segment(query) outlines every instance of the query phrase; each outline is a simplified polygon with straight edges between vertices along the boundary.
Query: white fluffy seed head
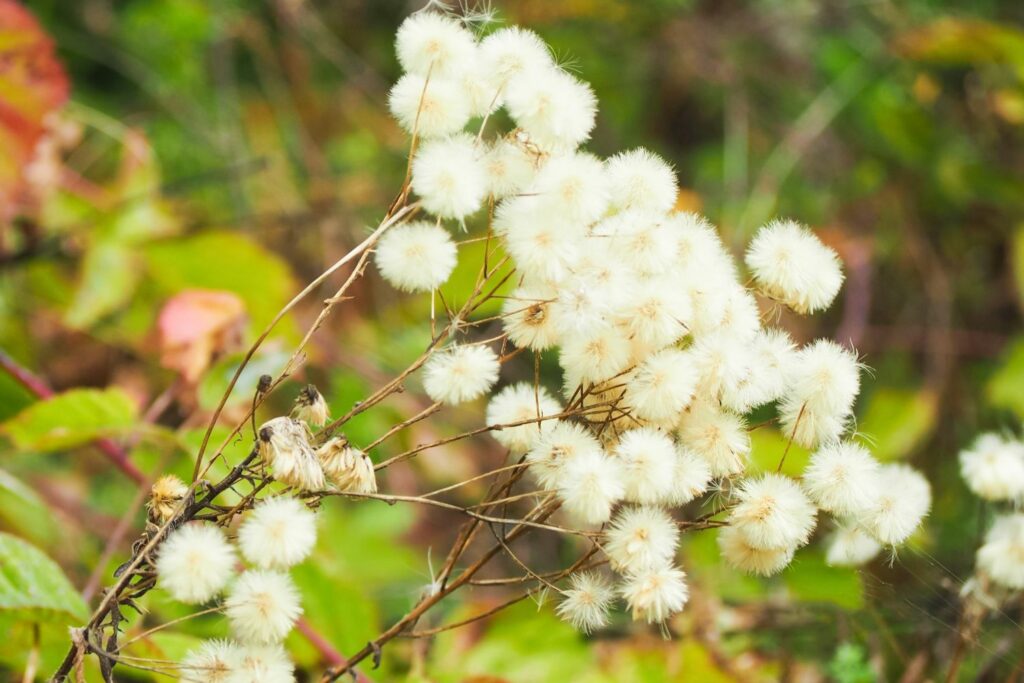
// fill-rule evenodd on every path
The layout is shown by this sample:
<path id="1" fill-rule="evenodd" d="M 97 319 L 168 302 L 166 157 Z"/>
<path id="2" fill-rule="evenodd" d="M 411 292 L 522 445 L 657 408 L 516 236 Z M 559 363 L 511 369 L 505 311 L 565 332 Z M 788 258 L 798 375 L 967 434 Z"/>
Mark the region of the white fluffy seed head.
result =
<path id="1" fill-rule="evenodd" d="M 800 313 L 810 313 L 829 308 L 844 280 L 839 259 L 834 250 L 824 245 L 810 230 L 793 221 L 775 221 L 761 228 L 750 245 L 745 260 L 763 293 L 780 301 Z"/>
<path id="2" fill-rule="evenodd" d="M 402 128 L 408 133 L 424 139 L 450 135 L 462 130 L 471 118 L 471 103 L 460 83 L 439 77 L 430 79 L 414 74 L 405 74 L 391 89 L 388 99 L 389 109 Z"/>
<path id="3" fill-rule="evenodd" d="M 851 420 L 854 402 L 860 388 L 860 366 L 855 353 L 829 340 L 822 339 L 800 350 L 792 363 L 789 381 L 790 387 L 779 406 L 780 421 L 784 434 L 794 434 L 793 440 L 802 446 L 809 447 L 838 439 L 847 428 Z"/>
<path id="4" fill-rule="evenodd" d="M 316 544 L 316 515 L 297 499 L 290 496 L 280 496 L 267 499 L 257 504 L 239 528 L 238 541 L 243 556 L 255 566 L 266 569 L 285 569 L 300 563 L 309 556 Z"/>
<path id="5" fill-rule="evenodd" d="M 278 643 L 289 633 L 302 611 L 298 592 L 290 577 L 285 573 L 273 571 L 251 570 L 241 575 L 225 601 L 225 612 L 235 635 L 242 642 L 255 645 Z"/>
<path id="6" fill-rule="evenodd" d="M 420 198 L 425 210 L 439 217 L 461 220 L 474 213 L 480 208 L 487 194 L 487 173 L 482 150 L 468 134 L 457 134 L 447 138 L 438 138 L 425 141 L 413 159 L 411 187 Z"/>
<path id="7" fill-rule="evenodd" d="M 179 672 L 181 683 L 235 683 L 238 679 L 243 649 L 236 644 L 228 641 L 218 640 L 213 640 L 205 642 L 197 648 L 189 652 L 182 661 Z"/>
<path id="8" fill-rule="evenodd" d="M 515 79 L 508 84 L 505 93 L 505 105 L 512 118 L 528 135 L 532 142 L 548 150 L 572 150 L 588 139 L 594 126 L 597 108 L 596 99 L 589 85 L 556 67 L 532 72 L 529 78 Z"/>
<path id="9" fill-rule="evenodd" d="M 645 569 L 625 576 L 620 592 L 630 608 L 634 620 L 652 624 L 661 623 L 682 610 L 688 599 L 689 595 L 685 572 L 670 565 L 664 565 Z"/>
<path id="10" fill-rule="evenodd" d="M 585 453 L 592 452 L 601 453 L 601 446 L 597 439 L 588 430 L 578 423 L 560 420 L 552 422 L 550 429 L 544 432 L 526 456 L 530 471 L 544 489 L 554 490 L 560 486 L 564 465 Z"/>
<path id="11" fill-rule="evenodd" d="M 457 75 L 464 65 L 475 61 L 477 46 L 473 35 L 456 19 L 434 12 L 419 12 L 406 19 L 398 29 L 396 37 L 396 50 L 399 61 L 405 71 L 423 76 L 440 77 Z"/>
<path id="12" fill-rule="evenodd" d="M 822 447 L 812 455 L 809 463 L 803 474 L 803 485 L 808 494 L 820 509 L 842 516 L 859 516 L 872 507 L 878 492 L 879 463 L 862 446 L 849 442 L 836 442 Z"/>
<path id="13" fill-rule="evenodd" d="M 632 372 L 628 378 L 624 402 L 638 417 L 657 422 L 678 421 L 683 410 L 693 401 L 697 385 L 698 375 L 692 355 L 686 351 L 670 348 L 651 355 Z"/>
<path id="14" fill-rule="evenodd" d="M 979 548 L 976 559 L 978 568 L 992 580 L 1002 585 L 1015 590 L 1024 589 L 1024 513 L 1017 512 L 997 517 L 993 525 L 986 535 L 984 544 Z"/>
<path id="15" fill-rule="evenodd" d="M 733 376 L 733 380 L 722 385 L 722 402 L 729 408 L 742 413 L 748 412 L 752 409 L 776 400 L 785 393 L 795 358 L 795 348 L 788 334 L 782 330 L 770 329 L 757 332 L 751 339 L 745 342 L 749 352 L 745 355 L 747 366 L 741 373 Z"/>
<path id="16" fill-rule="evenodd" d="M 609 612 L 615 596 L 613 588 L 607 579 L 594 572 L 574 573 L 570 579 L 570 588 L 564 591 L 562 600 L 556 608 L 557 614 L 579 631 L 588 634 L 607 625 Z"/>
<path id="17" fill-rule="evenodd" d="M 409 224 L 395 227 L 385 233 L 378 242 L 375 252 L 375 261 L 382 276 L 389 284 L 402 291 L 411 292 L 426 292 L 436 289 L 448 279 L 457 262 L 457 249 L 447 230 L 437 225 L 424 221 L 416 221 Z"/>
<path id="18" fill-rule="evenodd" d="M 675 205 L 678 192 L 678 187 L 674 171 L 666 161 L 657 155 L 643 148 L 626 151 L 607 159 L 606 166 L 611 192 L 611 203 L 614 210 L 642 209 L 660 212 L 667 212 Z"/>
<path id="19" fill-rule="evenodd" d="M 769 473 L 753 479 L 746 479 L 738 488 L 735 506 L 730 513 L 729 522 L 751 547 L 763 550 L 795 549 L 807 543 L 815 526 L 816 509 L 795 481 L 781 474 Z"/>
<path id="20" fill-rule="evenodd" d="M 678 507 L 688 503 L 705 493 L 708 489 L 712 478 L 712 474 L 709 466 L 705 460 L 687 448 L 679 447 L 677 451 L 672 478 L 672 487 L 663 501 L 666 505 Z"/>
<path id="21" fill-rule="evenodd" d="M 664 274 L 675 266 L 676 236 L 664 214 L 642 209 L 629 209 L 610 216 L 593 227 L 592 234 L 606 245 L 607 252 L 611 258 L 628 266 L 634 275 L 647 276 Z M 668 282 L 663 282 L 665 288 L 671 288 Z M 690 301 L 686 300 L 685 304 L 689 309 Z M 677 298 L 678 292 L 671 292 Z"/>
<path id="22" fill-rule="evenodd" d="M 986 500 L 995 501 L 1008 501 L 1024 499 L 1024 443 L 1014 439 L 1009 439 L 997 434 L 991 433 L 981 435 L 970 448 L 962 451 L 959 456 L 961 474 L 973 493 Z"/>
<path id="23" fill-rule="evenodd" d="M 264 645 L 241 646 L 240 651 L 237 677 L 231 679 L 231 683 L 295 683 L 294 666 L 283 647 L 276 645 L 272 646 Z"/>
<path id="24" fill-rule="evenodd" d="M 776 574 L 781 571 L 793 561 L 795 548 L 762 549 L 752 546 L 748 541 L 745 535 L 736 527 L 726 527 L 719 530 L 718 543 L 722 556 L 730 566 L 743 572 L 765 576 Z"/>
<path id="25" fill-rule="evenodd" d="M 641 284 L 636 289 L 628 304 L 621 310 L 619 323 L 629 338 L 638 343 L 653 349 L 664 348 L 680 340 L 687 332 L 687 323 L 691 316 L 690 301 L 674 293 L 661 282 L 656 280 Z"/>
<path id="26" fill-rule="evenodd" d="M 623 499 L 625 492 L 623 469 L 619 462 L 596 450 L 588 450 L 567 461 L 561 469 L 558 479 L 558 495 L 563 504 L 563 508 L 577 521 L 585 525 L 603 524 L 609 520 L 614 505 Z"/>
<path id="27" fill-rule="evenodd" d="M 741 473 L 745 470 L 751 446 L 750 437 L 743 418 L 735 414 L 720 410 L 706 402 L 695 402 L 683 416 L 680 422 L 679 433 L 680 442 L 705 460 L 708 464 L 714 477 L 726 477 Z"/>
<path id="28" fill-rule="evenodd" d="M 609 379 L 626 369 L 631 359 L 631 348 L 628 340 L 613 328 L 608 328 L 590 335 L 570 337 L 563 340 L 559 356 L 559 362 L 564 372 L 564 385 L 569 388 L 596 383 Z"/>
<path id="29" fill-rule="evenodd" d="M 550 430 L 555 420 L 540 420 L 539 418 L 559 414 L 562 410 L 562 406 L 546 389 L 522 382 L 501 389 L 493 396 L 487 406 L 486 421 L 488 425 L 506 425 L 531 420 L 535 422 L 490 431 L 493 438 L 517 456 L 531 450 L 542 434 Z"/>
<path id="30" fill-rule="evenodd" d="M 536 173 L 536 161 L 522 146 L 505 137 L 494 142 L 488 149 L 483 160 L 487 175 L 487 193 L 497 199 L 503 198 L 519 193 L 532 182 Z"/>
<path id="31" fill-rule="evenodd" d="M 625 488 L 625 496 L 628 501 L 641 504 L 656 504 L 669 497 L 673 489 L 673 477 L 678 454 L 674 443 L 670 437 L 655 428 L 644 427 L 630 430 L 623 434 L 613 451 L 613 455 L 622 466 Z"/>
<path id="32" fill-rule="evenodd" d="M 617 512 L 606 534 L 604 549 L 610 561 L 612 568 L 621 573 L 635 573 L 668 565 L 674 556 L 679 536 L 679 530 L 673 518 L 660 508 L 626 506 Z"/>
<path id="33" fill-rule="evenodd" d="M 233 575 L 236 558 L 234 551 L 219 527 L 205 523 L 193 523 L 182 527 L 172 533 L 160 547 L 156 563 L 159 584 L 176 600 L 189 604 L 205 603 L 218 595 L 225 587 Z"/>
<path id="34" fill-rule="evenodd" d="M 579 152 L 551 157 L 539 170 L 526 192 L 533 197 L 540 211 L 544 213 L 555 213 L 567 222 L 585 226 L 595 221 L 605 213 L 608 205 L 608 185 L 602 162 L 591 154 Z"/>
<path id="35" fill-rule="evenodd" d="M 500 369 L 500 362 L 493 350 L 484 345 L 459 345 L 433 354 L 424 366 L 423 384 L 426 392 L 433 401 L 454 405 L 478 398 L 487 392 L 497 381 Z"/>
<path id="36" fill-rule="evenodd" d="M 829 540 L 826 555 L 826 563 L 833 566 L 855 567 L 864 565 L 878 555 L 882 548 L 881 544 L 859 525 L 849 523 L 839 527 Z"/>
<path id="37" fill-rule="evenodd" d="M 879 484 L 878 495 L 873 505 L 859 519 L 861 523 L 876 539 L 885 544 L 897 545 L 905 541 L 917 528 L 930 509 L 931 505 L 931 491 L 928 482 L 919 472 L 903 464 L 888 464 L 881 466 L 878 478 Z"/>
<path id="38" fill-rule="evenodd" d="M 503 303 L 502 314 L 504 328 L 513 344 L 520 348 L 528 348 L 535 351 L 543 351 L 555 345 L 559 338 L 560 325 L 558 321 L 554 304 L 557 300 L 557 290 L 548 286 L 525 286 L 515 290 Z"/>
<path id="39" fill-rule="evenodd" d="M 558 213 L 545 210 L 538 196 L 521 196 L 502 202 L 497 209 L 494 221 L 495 232 L 501 237 L 506 250 L 516 263 L 517 270 L 532 284 L 563 282 L 581 256 L 579 229 Z"/>
<path id="40" fill-rule="evenodd" d="M 325 477 L 316 455 L 309 441 L 309 430 L 303 423 L 290 417 L 282 416 L 267 421 L 258 429 L 259 451 L 262 459 L 273 471 L 274 478 L 283 483 L 302 490 L 322 490 L 325 485 Z"/>
<path id="41" fill-rule="evenodd" d="M 744 405 L 735 406 L 736 401 L 729 401 L 725 398 L 735 393 L 750 379 L 753 361 L 751 344 L 747 340 L 722 332 L 716 332 L 700 337 L 689 350 L 700 375 L 697 394 L 709 400 L 720 399 L 723 405 L 733 410 L 743 411 L 748 407 Z"/>
<path id="42" fill-rule="evenodd" d="M 508 27 L 496 31 L 483 39 L 479 47 L 481 70 L 491 80 L 495 93 L 513 80 L 528 80 L 533 74 L 547 71 L 554 66 L 549 49 L 542 39 L 534 32 L 516 27 Z"/>

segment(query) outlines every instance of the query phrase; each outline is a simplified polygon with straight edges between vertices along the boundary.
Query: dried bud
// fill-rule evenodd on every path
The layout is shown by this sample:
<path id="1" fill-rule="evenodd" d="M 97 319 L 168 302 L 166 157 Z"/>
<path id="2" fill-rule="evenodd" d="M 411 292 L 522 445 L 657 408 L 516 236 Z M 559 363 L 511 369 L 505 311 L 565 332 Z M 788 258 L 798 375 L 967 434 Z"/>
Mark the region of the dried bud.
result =
<path id="1" fill-rule="evenodd" d="M 314 385 L 308 384 L 299 394 L 296 399 L 293 414 L 297 419 L 303 420 L 314 426 L 322 426 L 328 421 L 329 417 L 328 407 L 323 397 Z"/>
<path id="2" fill-rule="evenodd" d="M 188 494 L 189 488 L 181 479 L 174 475 L 164 475 L 155 482 L 151 489 L 151 496 L 148 504 L 150 521 L 159 524 L 165 523 L 173 517 L 180 503 Z"/>
<path id="3" fill-rule="evenodd" d="M 318 449 L 316 453 L 325 474 L 341 491 L 357 493 L 377 493 L 377 485 L 372 460 L 362 451 L 354 447 L 343 437 L 334 437 Z"/>
<path id="4" fill-rule="evenodd" d="M 281 482 L 302 490 L 322 490 L 325 485 L 324 473 L 309 442 L 308 430 L 303 423 L 289 417 L 277 417 L 263 424 L 258 431 L 260 454 L 264 462 L 273 469 L 275 479 Z"/>

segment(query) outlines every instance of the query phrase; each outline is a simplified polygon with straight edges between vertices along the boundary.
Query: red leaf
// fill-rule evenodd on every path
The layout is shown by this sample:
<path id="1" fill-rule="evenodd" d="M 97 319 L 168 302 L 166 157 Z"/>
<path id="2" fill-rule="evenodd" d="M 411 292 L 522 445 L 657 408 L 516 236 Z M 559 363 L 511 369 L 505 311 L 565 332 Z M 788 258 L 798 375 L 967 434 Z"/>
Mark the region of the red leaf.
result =
<path id="1" fill-rule="evenodd" d="M 164 367 L 178 371 L 188 382 L 195 383 L 216 356 L 239 345 L 246 318 L 244 302 L 234 293 L 223 291 L 195 289 L 184 291 L 176 295 L 165 304 L 158 318 L 158 330 L 160 335 L 161 363 Z"/>
<path id="2" fill-rule="evenodd" d="M 56 56 L 52 39 L 45 33 L 32 15 L 17 0 L 0 0 L 0 151 L 0 222 L 6 222 L 16 213 L 15 198 L 24 185 L 24 168 L 32 158 L 37 143 L 45 131 L 45 119 L 67 101 L 69 90 L 68 78 Z"/>

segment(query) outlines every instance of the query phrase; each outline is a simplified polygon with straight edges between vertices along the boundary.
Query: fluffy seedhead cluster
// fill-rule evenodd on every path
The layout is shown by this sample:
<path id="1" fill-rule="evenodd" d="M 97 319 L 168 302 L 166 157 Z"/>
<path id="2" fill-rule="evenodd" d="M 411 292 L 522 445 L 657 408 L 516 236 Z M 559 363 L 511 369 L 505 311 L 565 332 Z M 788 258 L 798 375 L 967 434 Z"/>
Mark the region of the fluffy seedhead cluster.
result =
<path id="1" fill-rule="evenodd" d="M 689 590 L 679 547 L 682 534 L 714 529 L 726 563 L 759 576 L 778 573 L 811 538 L 823 514 L 837 521 L 827 559 L 853 566 L 907 540 L 930 508 L 930 489 L 920 474 L 901 464 L 880 464 L 850 435 L 862 368 L 854 351 L 824 338 L 800 345 L 771 322 L 782 306 L 804 315 L 829 308 L 844 281 L 839 257 L 809 229 L 792 221 L 775 221 L 757 231 L 740 265 L 706 218 L 677 209 L 678 182 L 670 164 L 645 148 L 602 159 L 582 149 L 595 124 L 597 101 L 589 85 L 560 67 L 538 35 L 512 26 L 477 36 L 463 19 L 430 9 L 411 16 L 398 30 L 396 46 L 404 74 L 390 92 L 389 109 L 412 137 L 408 178 L 378 229 L 308 286 L 298 300 L 351 261 L 351 275 L 324 307 L 278 378 L 262 377 L 251 410 L 220 448 L 203 457 L 220 410 L 212 416 L 191 485 L 166 477 L 154 487 L 148 527 L 103 603 L 77 637 L 54 680 L 67 681 L 87 645 L 110 671 L 117 659 L 122 610 L 157 583 L 176 599 L 226 614 L 229 631 L 190 654 L 178 667 L 182 681 L 293 681 L 292 666 L 280 645 L 303 611 L 288 569 L 308 557 L 316 540 L 314 509 L 327 495 L 436 506 L 465 519 L 441 569 L 409 612 L 363 648 L 323 673 L 322 682 L 336 681 L 395 637 L 423 637 L 467 622 L 416 631 L 421 615 L 454 591 L 470 584 L 491 559 L 503 557 L 526 574 L 488 582 L 527 587 L 523 597 L 559 592 L 558 614 L 584 632 L 606 626 L 615 603 L 624 603 L 635 621 L 662 625 L 688 601 Z M 381 276 L 401 292 L 431 295 L 431 338 L 420 358 L 333 420 L 314 386 L 302 390 L 292 413 L 256 425 L 255 412 L 301 361 L 304 346 L 372 257 Z M 485 433 L 508 451 L 508 462 L 494 470 L 419 496 L 378 492 L 377 473 L 430 449 Z M 486 425 L 374 461 L 369 457 L 394 436 L 446 408 L 486 399 Z M 786 440 L 814 451 L 801 477 L 784 474 L 783 461 L 761 472 L 751 460 L 752 412 L 772 405 Z M 403 391 L 412 378 L 419 379 L 431 405 L 365 444 L 355 445 L 341 433 L 347 421 Z M 534 571 L 510 547 L 531 533 L 558 533 L 585 546 L 570 567 Z M 969 479 L 985 495 L 1020 498 L 1024 465 L 1001 452 L 971 460 Z M 1024 576 L 1004 568 L 1006 547 L 1021 549 L 1019 515 L 998 523 L 978 561 L 992 576 L 1024 583 Z M 437 293 L 453 272 L 465 241 L 483 242 L 485 255 L 475 283 L 468 290 Z M 202 477 L 251 424 L 255 447 L 224 479 L 211 484 Z M 540 370 L 543 353 L 557 359 L 561 377 L 545 386 Z M 459 500 L 479 480 L 489 480 L 482 501 Z M 474 560 L 465 561 L 488 530 L 496 543 Z M 479 317 L 479 307 L 497 298 L 499 316 Z M 534 359 L 513 370 L 507 361 Z M 439 324 L 438 298 L 447 321 Z"/>
<path id="2" fill-rule="evenodd" d="M 1024 590 L 1024 514 L 1019 509 L 1024 500 L 1024 441 L 1003 434 L 989 433 L 979 436 L 972 446 L 960 453 L 961 474 L 971 491 L 983 500 L 1001 507 L 976 554 L 976 579 L 967 583 L 967 591 L 981 597 L 990 604 L 997 602 L 1000 592 Z"/>
<path id="3" fill-rule="evenodd" d="M 909 537 L 930 508 L 930 489 L 921 475 L 904 465 L 882 465 L 849 436 L 862 368 L 854 351 L 824 338 L 799 347 L 786 332 L 765 323 L 780 305 L 804 315 L 829 308 L 844 281 L 838 256 L 808 228 L 792 221 L 775 221 L 758 230 L 745 255 L 745 274 L 710 223 L 701 216 L 676 209 L 678 185 L 671 165 L 647 149 L 632 149 L 603 160 L 581 148 L 594 128 L 597 103 L 590 86 L 559 66 L 537 34 L 516 27 L 501 28 L 479 39 L 456 18 L 426 10 L 407 19 L 397 34 L 397 54 L 406 74 L 393 87 L 389 104 L 396 119 L 414 138 L 410 187 L 430 217 L 392 228 L 376 247 L 379 273 L 400 291 L 432 292 L 447 280 L 457 261 L 456 235 L 478 217 L 516 270 L 504 298 L 500 341 L 472 342 L 468 333 L 429 355 L 421 375 L 426 393 L 439 405 L 455 405 L 490 395 L 485 416 L 495 439 L 525 464 L 542 493 L 554 497 L 571 525 L 591 530 L 614 576 L 591 571 L 570 576 L 558 613 L 586 632 L 606 624 L 610 606 L 621 597 L 637 621 L 661 622 L 684 607 L 689 591 L 676 553 L 681 530 L 718 525 L 720 551 L 729 565 L 764 576 L 781 571 L 813 535 L 820 511 L 835 517 L 839 528 L 827 553 L 834 564 L 860 564 Z M 790 441 L 815 451 L 802 478 L 750 470 L 749 412 L 774 402 L 780 428 Z M 496 388 L 508 346 L 538 354 L 556 353 L 562 376 L 560 391 L 549 391 L 536 380 Z M 720 508 L 696 522 L 676 512 L 711 491 L 722 492 Z M 473 326 L 455 319 L 459 333 Z"/>
<path id="4" fill-rule="evenodd" d="M 256 500 L 256 494 L 270 482 L 269 473 L 253 470 L 251 481 L 256 482 L 253 493 L 208 521 L 190 521 L 173 530 L 159 548 L 154 563 L 158 585 L 180 602 L 193 605 L 216 604 L 215 609 L 227 616 L 229 638 L 209 641 L 187 655 L 179 667 L 180 680 L 195 683 L 282 683 L 294 681 L 293 666 L 281 644 L 302 613 L 300 595 L 288 572 L 311 555 L 317 540 L 316 515 L 304 501 L 285 490 Z M 327 420 L 326 405 L 314 386 L 301 391 L 292 417 L 275 418 L 258 429 L 258 451 L 262 459 L 259 468 L 273 467 L 273 475 L 297 493 L 312 488 L 323 489 L 345 477 L 356 478 L 359 458 L 352 457 L 347 468 L 338 467 L 333 439 L 315 452 L 309 444 L 310 430 L 306 423 L 321 424 Z M 173 476 L 165 476 L 154 485 L 150 501 L 150 516 L 153 526 L 172 523 L 189 488 Z"/>
<path id="5" fill-rule="evenodd" d="M 174 531 L 162 545 L 155 563 L 159 584 L 174 598 L 188 604 L 203 604 L 217 601 L 228 621 L 231 640 L 210 640 L 188 655 L 180 665 L 180 680 L 197 683 L 278 683 L 293 681 L 293 667 L 281 644 L 302 612 L 299 594 L 287 570 L 301 562 L 311 553 L 316 541 L 316 515 L 294 496 L 282 495 L 264 499 L 254 506 L 234 532 L 234 544 L 221 526 L 207 522 L 192 522 Z"/>

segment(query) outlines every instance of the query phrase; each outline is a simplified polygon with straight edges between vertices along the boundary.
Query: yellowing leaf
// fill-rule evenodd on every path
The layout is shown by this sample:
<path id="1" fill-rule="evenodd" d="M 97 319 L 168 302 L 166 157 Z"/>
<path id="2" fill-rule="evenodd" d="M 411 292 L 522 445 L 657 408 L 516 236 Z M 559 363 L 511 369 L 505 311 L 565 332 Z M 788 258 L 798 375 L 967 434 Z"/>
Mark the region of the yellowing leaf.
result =
<path id="1" fill-rule="evenodd" d="M 1012 410 L 1020 417 L 1024 419 L 1024 338 L 1018 338 L 1013 342 L 1005 356 L 1002 365 L 989 381 L 986 387 L 986 393 L 989 402 L 996 407 Z"/>
<path id="2" fill-rule="evenodd" d="M 937 408 L 935 397 L 931 392 L 889 388 L 880 388 L 871 397 L 863 417 L 858 423 L 858 432 L 862 435 L 867 446 L 880 460 L 889 461 L 906 457 L 927 438 L 935 427 Z"/>

